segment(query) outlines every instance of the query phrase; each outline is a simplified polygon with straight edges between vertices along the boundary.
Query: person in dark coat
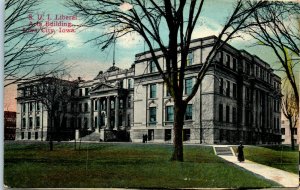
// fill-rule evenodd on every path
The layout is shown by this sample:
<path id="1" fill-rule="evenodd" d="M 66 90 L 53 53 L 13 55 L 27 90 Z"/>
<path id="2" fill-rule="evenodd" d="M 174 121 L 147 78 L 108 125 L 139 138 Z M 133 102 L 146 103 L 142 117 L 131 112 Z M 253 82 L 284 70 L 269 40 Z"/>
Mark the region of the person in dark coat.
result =
<path id="1" fill-rule="evenodd" d="M 243 149 L 244 147 L 241 142 L 240 145 L 238 147 L 238 160 L 239 162 L 243 162 L 245 159 L 244 158 L 244 154 Z"/>

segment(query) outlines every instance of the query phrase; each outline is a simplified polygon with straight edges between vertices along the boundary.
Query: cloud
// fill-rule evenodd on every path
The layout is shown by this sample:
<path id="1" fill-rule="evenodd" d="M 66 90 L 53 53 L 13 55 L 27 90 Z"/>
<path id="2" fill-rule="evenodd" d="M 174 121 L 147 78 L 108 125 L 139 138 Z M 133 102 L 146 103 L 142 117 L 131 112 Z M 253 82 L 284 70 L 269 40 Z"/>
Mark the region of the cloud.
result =
<path id="1" fill-rule="evenodd" d="M 134 47 L 140 43 L 144 41 L 143 40 L 141 36 L 135 32 L 130 32 L 132 33 L 129 33 L 117 39 L 117 43 L 120 47 L 125 48 L 129 48 Z"/>
<path id="2" fill-rule="evenodd" d="M 223 22 L 222 24 L 221 24 L 212 19 L 205 17 L 200 17 L 199 20 L 198 25 L 195 29 L 192 35 L 192 39 L 200 38 L 213 35 L 218 36 L 222 30 L 224 26 Z M 252 40 L 253 38 L 249 35 L 241 32 L 237 32 L 239 33 L 234 34 L 234 37 L 239 37 L 232 40 L 235 42 L 247 42 Z M 230 30 L 227 31 L 230 32 Z"/>
<path id="3" fill-rule="evenodd" d="M 133 8 L 134 7 L 130 4 L 126 2 L 122 3 L 119 7 L 121 11 L 122 10 L 124 12 L 129 10 Z"/>
<path id="4" fill-rule="evenodd" d="M 78 34 L 76 33 L 64 33 L 56 32 L 53 36 L 53 38 L 64 42 L 66 43 L 68 48 L 79 48 L 83 45 L 83 41 L 80 39 Z"/>

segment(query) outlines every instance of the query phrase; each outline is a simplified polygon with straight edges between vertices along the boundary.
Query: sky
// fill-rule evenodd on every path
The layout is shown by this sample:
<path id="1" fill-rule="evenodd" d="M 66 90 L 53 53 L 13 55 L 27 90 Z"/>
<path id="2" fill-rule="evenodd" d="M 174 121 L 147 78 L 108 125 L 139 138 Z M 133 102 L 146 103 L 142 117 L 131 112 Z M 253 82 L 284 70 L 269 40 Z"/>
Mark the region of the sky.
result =
<path id="1" fill-rule="evenodd" d="M 70 73 L 73 78 L 81 77 L 86 80 L 92 79 L 97 75 L 100 70 L 105 71 L 112 65 L 113 59 L 113 48 L 109 47 L 103 51 L 92 43 L 85 43 L 86 41 L 103 32 L 103 28 L 98 27 L 81 30 L 76 29 L 76 33 L 64 33 L 56 32 L 53 36 L 54 39 L 62 41 L 63 45 L 63 48 L 50 57 L 51 60 L 64 60 L 64 63 L 72 66 Z M 196 28 L 193 34 L 194 39 L 211 35 L 217 35 L 220 31 L 227 17 L 231 12 L 235 0 L 210 0 L 205 2 L 203 11 L 199 19 L 199 24 Z M 118 39 L 116 43 L 116 66 L 124 69 L 130 67 L 134 62 L 135 54 L 145 51 L 144 42 L 137 34 L 131 34 Z M 46 23 L 48 14 L 51 22 L 57 16 L 73 16 L 68 7 L 64 6 L 64 1 L 42 0 L 40 5 L 36 8 L 36 12 L 32 12 L 32 18 L 36 20 L 39 16 L 43 15 L 42 23 Z M 274 56 L 268 49 L 264 48 L 249 47 L 253 42 L 250 37 L 244 36 L 244 39 L 237 39 L 231 42 L 231 45 L 238 49 L 244 49 L 253 54 L 255 54 L 272 65 L 275 61 Z M 16 86 L 12 85 L 4 89 L 4 110 L 16 111 Z M 79 24 L 82 22 L 78 17 L 76 21 L 70 21 L 74 24 Z M 23 21 L 28 23 L 30 19 Z M 58 30 L 58 26 L 54 29 Z M 68 29 L 68 27 L 64 27 L 64 29 Z"/>

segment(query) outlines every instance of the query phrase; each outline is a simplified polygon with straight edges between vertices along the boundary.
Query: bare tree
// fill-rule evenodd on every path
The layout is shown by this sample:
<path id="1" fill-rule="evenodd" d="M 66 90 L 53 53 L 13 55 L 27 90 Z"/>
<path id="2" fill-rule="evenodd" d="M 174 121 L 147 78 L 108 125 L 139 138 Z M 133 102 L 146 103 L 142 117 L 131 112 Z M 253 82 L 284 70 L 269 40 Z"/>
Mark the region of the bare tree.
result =
<path id="1" fill-rule="evenodd" d="M 59 62 L 49 61 L 46 55 L 51 55 L 60 49 L 61 43 L 51 38 L 53 34 L 43 33 L 43 27 L 39 27 L 35 21 L 30 22 L 29 17 L 30 14 L 35 14 L 40 1 L 41 0 L 6 0 L 5 5 L 5 12 L 4 45 L 5 49 L 4 58 L 5 61 L 4 66 L 4 78 L 5 86 L 28 80 L 32 80 L 41 77 L 34 71 L 39 71 L 45 66 L 47 66 L 47 70 L 46 74 L 50 75 L 55 72 L 62 71 L 65 67 Z"/>
<path id="2" fill-rule="evenodd" d="M 289 123 L 289 130 L 291 135 L 290 136 L 292 150 L 295 150 L 294 135 L 294 131 L 297 130 L 297 124 L 299 111 L 298 113 L 298 106 L 295 95 L 294 94 L 292 90 L 286 90 L 283 97 L 282 98 L 282 111 L 285 117 L 288 119 Z"/>
<path id="3" fill-rule="evenodd" d="M 299 30 L 300 8 L 300 3 L 294 2 L 275 2 L 275 1 L 269 4 L 271 5 L 265 7 L 261 9 L 257 9 L 251 16 L 251 18 L 244 24 L 251 25 L 251 27 L 247 27 L 242 31 L 252 36 L 258 42 L 254 45 L 263 46 L 269 48 L 273 51 L 281 65 L 293 90 L 294 96 L 297 103 L 297 110 L 299 110 L 299 94 L 297 85 L 297 81 L 295 77 L 295 65 L 299 63 L 300 57 L 300 35 Z"/>
<path id="4" fill-rule="evenodd" d="M 173 126 L 174 132 L 174 151 L 171 160 L 183 161 L 183 143 L 182 139 L 184 115 L 188 102 L 194 97 L 205 74 L 214 59 L 221 48 L 228 40 L 232 39 L 234 34 L 245 26 L 242 26 L 243 22 L 258 8 L 266 5 L 267 3 L 263 1 L 255 2 L 238 0 L 234 6 L 231 14 L 228 18 L 200 70 L 197 77 L 191 93 L 188 97 L 184 98 L 183 95 L 185 74 L 187 59 L 190 47 L 192 35 L 198 23 L 198 20 L 205 4 L 205 0 L 177 1 L 166 0 L 162 1 L 148 0 L 150 1 L 140 0 L 133 0 L 127 3 L 122 0 L 109 1 L 107 0 L 93 0 L 89 1 L 79 0 L 69 0 L 66 6 L 70 7 L 74 13 L 83 18 L 84 22 L 83 27 L 100 27 L 105 28 L 104 33 L 90 40 L 100 46 L 104 49 L 113 43 L 117 39 L 129 33 L 136 33 L 143 38 L 150 51 L 152 58 L 174 101 L 174 122 Z M 162 69 L 158 62 L 158 58 L 155 55 L 154 45 L 160 49 L 165 59 L 166 70 Z M 180 57 L 177 56 L 179 51 Z M 166 34 L 162 30 L 167 31 Z"/>
<path id="5" fill-rule="evenodd" d="M 77 86 L 77 81 L 72 81 L 64 80 L 65 74 L 54 74 L 50 77 L 47 75 L 42 77 L 33 82 L 33 85 L 31 86 L 32 94 L 31 98 L 37 101 L 42 103 L 42 105 L 46 108 L 48 116 L 48 126 L 47 133 L 48 133 L 47 137 L 49 141 L 50 151 L 54 150 L 53 149 L 53 141 L 55 137 L 54 134 L 59 137 L 60 133 L 60 129 L 64 126 L 67 110 L 67 106 L 71 99 L 74 98 L 71 92 L 75 90 Z"/>

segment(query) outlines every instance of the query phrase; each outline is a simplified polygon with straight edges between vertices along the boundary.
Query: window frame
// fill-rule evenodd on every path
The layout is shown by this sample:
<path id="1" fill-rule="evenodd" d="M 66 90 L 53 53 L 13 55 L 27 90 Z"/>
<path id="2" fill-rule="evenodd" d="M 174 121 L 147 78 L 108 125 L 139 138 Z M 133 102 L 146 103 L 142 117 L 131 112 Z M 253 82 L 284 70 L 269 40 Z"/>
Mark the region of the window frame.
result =
<path id="1" fill-rule="evenodd" d="M 193 118 L 193 104 L 188 104 L 186 108 L 186 110 L 184 118 L 186 121 L 194 119 Z M 188 113 L 190 114 L 187 114 Z"/>
<path id="2" fill-rule="evenodd" d="M 194 61 L 194 51 L 189 51 L 187 55 L 186 66 L 190 66 L 193 65 Z"/>
<path id="3" fill-rule="evenodd" d="M 149 107 L 149 125 L 156 125 L 157 121 L 157 108 L 155 107 Z M 154 119 L 152 122 L 152 118 L 154 118 Z"/>
<path id="4" fill-rule="evenodd" d="M 193 78 L 186 78 L 184 82 L 184 89 L 185 95 L 190 95 L 192 91 L 193 85 Z M 189 81 L 191 82 L 188 82 Z"/>
<path id="5" fill-rule="evenodd" d="M 148 90 L 150 90 L 149 94 L 149 98 L 157 98 L 157 85 L 155 84 L 150 84 L 150 89 Z"/>
<path id="6" fill-rule="evenodd" d="M 174 106 L 172 105 L 168 106 L 166 106 L 165 110 L 166 114 L 165 119 L 166 122 L 174 122 Z"/>

